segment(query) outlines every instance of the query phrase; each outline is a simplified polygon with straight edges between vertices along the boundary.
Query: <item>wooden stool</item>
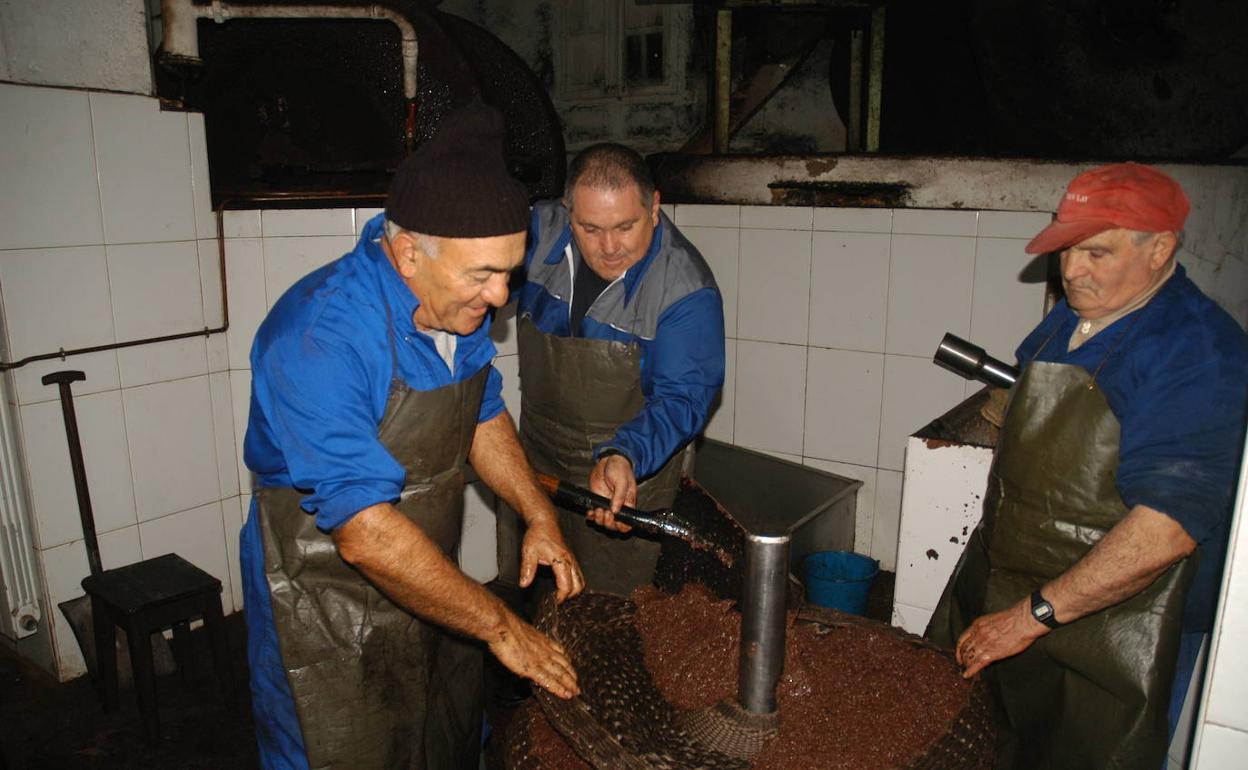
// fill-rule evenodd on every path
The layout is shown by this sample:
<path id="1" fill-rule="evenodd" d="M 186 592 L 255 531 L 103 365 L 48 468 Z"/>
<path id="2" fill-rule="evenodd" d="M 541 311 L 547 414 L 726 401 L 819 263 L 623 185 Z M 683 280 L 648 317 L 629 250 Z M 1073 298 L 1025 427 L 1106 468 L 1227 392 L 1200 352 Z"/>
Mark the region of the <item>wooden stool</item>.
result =
<path id="1" fill-rule="evenodd" d="M 201 617 L 209 638 L 214 667 L 222 695 L 227 705 L 233 705 L 233 691 L 221 601 L 222 584 L 219 580 L 175 554 L 168 554 L 85 577 L 81 585 L 91 600 L 97 665 L 105 710 L 112 710 L 118 706 L 118 683 L 116 645 L 116 626 L 126 631 L 136 693 L 147 739 L 156 741 L 160 732 L 151 641 L 151 634 L 171 628 L 174 632 L 174 650 L 184 681 L 188 680 L 191 664 L 189 623 Z"/>

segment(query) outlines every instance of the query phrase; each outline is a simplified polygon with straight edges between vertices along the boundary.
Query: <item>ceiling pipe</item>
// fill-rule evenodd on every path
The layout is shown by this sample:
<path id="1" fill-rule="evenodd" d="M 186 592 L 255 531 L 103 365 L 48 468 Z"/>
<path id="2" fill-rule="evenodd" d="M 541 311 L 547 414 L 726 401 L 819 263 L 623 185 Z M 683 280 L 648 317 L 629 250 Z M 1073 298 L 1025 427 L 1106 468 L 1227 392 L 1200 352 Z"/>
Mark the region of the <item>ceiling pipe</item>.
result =
<path id="1" fill-rule="evenodd" d="M 403 67 L 404 93 L 409 102 L 417 97 L 416 83 L 418 43 L 415 27 L 402 13 L 378 4 L 363 6 L 343 6 L 330 3 L 297 5 L 243 4 L 227 3 L 220 0 L 204 3 L 193 0 L 162 0 L 163 43 L 162 48 L 167 56 L 200 63 L 196 21 L 201 18 L 210 19 L 219 24 L 235 19 L 358 19 L 389 21 L 399 28 L 401 36 Z"/>

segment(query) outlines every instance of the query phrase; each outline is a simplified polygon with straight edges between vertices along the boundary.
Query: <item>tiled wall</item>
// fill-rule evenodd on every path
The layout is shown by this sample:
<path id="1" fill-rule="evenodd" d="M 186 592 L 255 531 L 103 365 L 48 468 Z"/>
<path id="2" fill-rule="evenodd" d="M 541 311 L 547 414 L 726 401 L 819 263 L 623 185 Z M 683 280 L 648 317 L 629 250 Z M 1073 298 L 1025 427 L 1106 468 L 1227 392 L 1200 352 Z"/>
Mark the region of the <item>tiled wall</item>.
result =
<path id="1" fill-rule="evenodd" d="M 931 357 L 945 331 L 973 340 L 1001 359 L 1012 361 L 1014 347 L 1043 316 L 1044 284 L 1022 282 L 1018 276 L 1032 260 L 1022 247 L 1051 217 L 1041 213 L 738 206 L 676 205 L 672 211 L 676 224 L 708 259 L 724 296 L 729 368 L 722 401 L 706 432 L 710 437 L 770 453 L 865 482 L 858 497 L 855 549 L 879 559 L 884 569 L 895 570 L 904 450 L 906 437 L 980 387 L 932 365 Z"/>
<path id="2" fill-rule="evenodd" d="M 208 200 L 207 160 L 202 116 L 160 111 L 156 100 L 148 97 L 0 84 L 0 172 L 5 188 L 0 200 L 0 284 L 6 361 L 55 351 L 204 329 L 221 323 L 216 231 Z M 83 369 L 87 381 L 74 384 L 75 402 L 103 563 L 107 568 L 174 551 L 223 580 L 227 612 L 240 604 L 233 578 L 240 505 L 226 343 L 223 334 L 36 363 L 14 370 L 3 379 L 5 396 L 16 407 L 34 517 L 36 550 L 49 601 L 42 608 L 61 676 L 68 677 L 84 671 L 77 645 L 56 604 L 81 594 L 80 581 L 88 572 L 57 389 L 41 385 L 42 374 L 65 369 Z"/>

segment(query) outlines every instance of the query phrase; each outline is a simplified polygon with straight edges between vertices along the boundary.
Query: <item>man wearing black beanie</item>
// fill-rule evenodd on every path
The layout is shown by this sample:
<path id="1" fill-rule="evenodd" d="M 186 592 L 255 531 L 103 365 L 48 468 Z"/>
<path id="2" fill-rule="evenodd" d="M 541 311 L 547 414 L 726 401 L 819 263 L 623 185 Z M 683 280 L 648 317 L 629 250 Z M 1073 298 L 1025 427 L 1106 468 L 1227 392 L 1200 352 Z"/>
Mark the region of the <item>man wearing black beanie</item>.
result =
<path id="1" fill-rule="evenodd" d="M 504 404 L 489 331 L 489 311 L 508 300 L 508 275 L 522 263 L 529 207 L 525 189 L 505 170 L 501 115 L 478 101 L 443 117 L 438 133 L 398 167 L 383 214 L 368 222 L 354 251 L 303 278 L 280 298 L 258 330 L 252 350 L 252 394 L 244 454 L 257 486 L 241 542 L 252 693 L 261 760 L 264 768 L 474 768 L 479 762 L 483 644 L 511 671 L 564 698 L 577 694 L 576 675 L 561 646 L 518 618 L 497 598 L 459 570 L 454 560 L 461 527 L 465 462 L 527 521 L 520 578 L 529 584 L 542 563 L 552 569 L 559 601 L 581 592 L 583 577 L 559 530 L 556 514 L 529 467 Z"/>

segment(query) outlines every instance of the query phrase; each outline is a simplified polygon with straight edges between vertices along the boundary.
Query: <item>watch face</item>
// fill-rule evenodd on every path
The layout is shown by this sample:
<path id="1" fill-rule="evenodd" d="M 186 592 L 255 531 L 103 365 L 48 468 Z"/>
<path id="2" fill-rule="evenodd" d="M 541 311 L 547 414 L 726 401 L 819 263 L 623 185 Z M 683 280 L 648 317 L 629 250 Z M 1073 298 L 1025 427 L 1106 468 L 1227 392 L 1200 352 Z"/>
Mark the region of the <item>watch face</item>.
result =
<path id="1" fill-rule="evenodd" d="M 1054 611 L 1051 605 L 1047 602 L 1044 602 L 1032 607 L 1032 613 L 1035 618 L 1042 621 L 1046 620 L 1053 615 Z"/>

